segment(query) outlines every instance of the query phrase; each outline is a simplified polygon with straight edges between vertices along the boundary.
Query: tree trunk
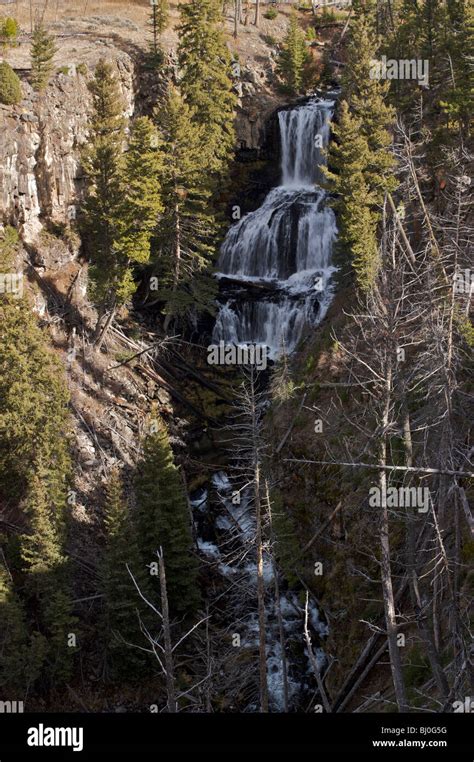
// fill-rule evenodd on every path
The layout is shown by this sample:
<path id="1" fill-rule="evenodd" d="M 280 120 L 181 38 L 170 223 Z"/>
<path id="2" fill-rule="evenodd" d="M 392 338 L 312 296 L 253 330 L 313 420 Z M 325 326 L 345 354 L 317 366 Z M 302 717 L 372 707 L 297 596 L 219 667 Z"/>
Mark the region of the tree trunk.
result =
<path id="1" fill-rule="evenodd" d="M 432 632 L 427 617 L 423 612 L 423 607 L 418 584 L 418 572 L 416 558 L 416 546 L 414 518 L 410 513 L 411 509 L 407 507 L 406 523 L 407 565 L 411 599 L 418 627 L 441 698 L 445 700 L 449 693 L 448 683 L 436 649 Z M 413 455 L 410 418 L 409 413 L 405 406 L 403 417 L 403 434 L 406 466 L 412 467 Z"/>
<path id="2" fill-rule="evenodd" d="M 396 699 L 399 713 L 408 711 L 400 652 L 397 642 L 397 629 L 392 579 L 389 534 L 389 518 L 386 499 L 387 491 L 387 472 L 382 468 L 379 472 L 379 484 L 381 499 L 380 539 L 381 553 L 381 572 L 386 628 L 392 676 Z M 386 433 L 389 421 L 392 385 L 392 371 L 390 359 L 388 363 L 385 386 L 385 402 L 382 416 L 381 427 L 382 431 L 380 445 L 379 465 L 386 466 Z"/>
<path id="3" fill-rule="evenodd" d="M 259 25 L 260 15 L 260 0 L 256 0 L 255 13 L 254 21 L 254 25 L 257 26 Z"/>
<path id="4" fill-rule="evenodd" d="M 161 596 L 161 603 L 163 622 L 164 652 L 164 660 L 166 675 L 166 684 L 168 712 L 173 713 L 177 712 L 174 676 L 174 667 L 172 646 L 170 630 L 169 610 L 166 583 L 166 576 L 163 552 L 160 547 L 160 552 L 158 553 L 160 586 Z"/>
<path id="5" fill-rule="evenodd" d="M 233 35 L 236 40 L 238 36 L 238 28 L 240 17 L 240 0 L 234 0 L 234 30 Z"/>
<path id="6" fill-rule="evenodd" d="M 106 337 L 108 331 L 114 319 L 116 312 L 116 305 L 114 304 L 108 314 L 103 327 L 101 327 L 102 320 L 105 313 L 99 318 L 96 326 L 93 343 L 96 350 L 100 349 Z"/>
<path id="7" fill-rule="evenodd" d="M 174 259 L 173 293 L 176 293 L 178 287 L 181 267 L 181 229 L 180 220 L 179 203 L 176 203 L 175 208 L 175 236 Z M 164 323 L 164 331 L 167 332 L 172 318 L 172 313 L 167 313 Z"/>

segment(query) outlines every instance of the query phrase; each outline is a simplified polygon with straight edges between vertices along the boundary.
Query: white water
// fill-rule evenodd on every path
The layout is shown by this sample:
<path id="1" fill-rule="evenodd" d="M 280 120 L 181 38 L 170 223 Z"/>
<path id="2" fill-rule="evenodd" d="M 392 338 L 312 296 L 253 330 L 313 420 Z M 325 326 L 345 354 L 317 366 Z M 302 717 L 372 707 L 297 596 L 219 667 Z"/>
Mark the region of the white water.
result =
<path id="1" fill-rule="evenodd" d="M 241 503 L 233 504 L 232 497 L 235 486 L 225 472 L 214 473 L 208 488 L 191 500 L 195 518 L 200 523 L 198 516 L 209 516 L 209 502 L 211 496 L 217 496 L 223 510 L 215 520 L 216 537 L 215 541 L 198 537 L 197 544 L 201 554 L 208 564 L 228 582 L 229 588 L 226 598 L 232 617 L 229 627 L 230 632 L 238 632 L 241 638 L 241 648 L 250 651 L 255 657 L 259 647 L 259 626 L 257 608 L 257 566 L 254 552 L 255 522 L 251 493 L 244 489 L 241 493 Z M 274 569 L 266 545 L 263 551 L 263 573 L 265 589 L 266 651 L 267 676 L 270 710 L 274 712 L 283 712 L 285 707 L 282 653 L 278 624 Z M 297 591 L 280 589 L 279 603 L 286 645 L 288 698 L 290 712 L 299 706 L 302 692 L 313 679 L 309 659 L 305 648 L 306 664 L 295 664 L 291 657 L 292 647 L 302 643 L 304 612 Z M 309 624 L 314 638 L 327 636 L 327 626 L 321 620 L 316 605 L 310 600 L 309 607 Z M 319 668 L 323 669 L 327 660 L 321 647 L 313 649 Z M 244 707 L 243 711 L 258 712 L 258 702 Z"/>
<path id="2" fill-rule="evenodd" d="M 230 343 L 262 343 L 268 345 L 270 357 L 276 358 L 283 344 L 289 353 L 296 347 L 306 325 L 314 325 L 322 319 L 331 300 L 331 253 L 337 232 L 334 213 L 326 204 L 326 194 L 317 184 L 324 158 L 315 138 L 319 135 L 323 146 L 327 145 L 334 101 L 314 98 L 303 105 L 279 113 L 282 184 L 270 191 L 260 208 L 246 215 L 230 229 L 222 246 L 218 264 L 218 277 L 227 276 L 244 284 L 255 281 L 266 289 L 258 299 L 240 290 L 220 308 L 213 333 L 213 341 L 223 340 Z"/>

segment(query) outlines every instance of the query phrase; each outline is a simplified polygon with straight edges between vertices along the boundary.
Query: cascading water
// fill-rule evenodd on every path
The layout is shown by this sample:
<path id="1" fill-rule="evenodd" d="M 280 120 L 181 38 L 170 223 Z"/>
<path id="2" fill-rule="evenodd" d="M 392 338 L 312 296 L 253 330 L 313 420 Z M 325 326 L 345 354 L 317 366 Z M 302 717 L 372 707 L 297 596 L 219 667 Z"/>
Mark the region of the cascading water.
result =
<path id="1" fill-rule="evenodd" d="M 326 194 L 317 184 L 321 179 L 321 166 L 324 160 L 321 148 L 327 145 L 334 100 L 313 98 L 302 105 L 279 112 L 282 184 L 270 191 L 260 208 L 246 215 L 229 230 L 222 247 L 218 263 L 218 277 L 232 279 L 234 293 L 219 308 L 212 340 L 238 344 L 255 343 L 268 345 L 270 358 L 276 358 L 283 345 L 288 353 L 295 348 L 306 325 L 314 325 L 322 319 L 330 301 L 331 251 L 337 233 L 334 213 L 326 204 Z"/>

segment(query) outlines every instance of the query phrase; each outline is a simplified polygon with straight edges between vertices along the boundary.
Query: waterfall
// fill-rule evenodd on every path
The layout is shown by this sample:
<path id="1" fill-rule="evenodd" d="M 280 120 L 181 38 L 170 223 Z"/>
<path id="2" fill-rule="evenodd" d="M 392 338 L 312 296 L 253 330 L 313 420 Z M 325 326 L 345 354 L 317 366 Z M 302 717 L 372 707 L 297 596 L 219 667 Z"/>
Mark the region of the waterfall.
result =
<path id="1" fill-rule="evenodd" d="M 337 233 L 334 213 L 326 204 L 326 193 L 317 185 L 321 179 L 320 168 L 324 161 L 322 150 L 328 143 L 330 122 L 335 100 L 312 98 L 304 104 L 278 113 L 281 147 L 281 185 L 272 189 L 258 209 L 246 215 L 229 230 L 222 246 L 218 262 L 218 278 L 232 278 L 233 291 L 220 306 L 213 334 L 213 340 L 239 344 L 250 343 L 267 344 L 271 358 L 277 357 L 282 345 L 290 352 L 295 348 L 306 326 L 316 324 L 325 314 L 331 298 L 330 278 L 334 269 L 331 265 L 332 247 Z"/>

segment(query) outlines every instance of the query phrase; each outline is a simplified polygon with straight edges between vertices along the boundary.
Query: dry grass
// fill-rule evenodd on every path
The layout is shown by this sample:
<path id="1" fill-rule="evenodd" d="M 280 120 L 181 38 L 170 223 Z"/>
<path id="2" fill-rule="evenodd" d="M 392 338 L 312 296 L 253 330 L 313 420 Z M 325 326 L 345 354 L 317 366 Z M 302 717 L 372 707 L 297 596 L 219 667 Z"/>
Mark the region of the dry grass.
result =
<path id="1" fill-rule="evenodd" d="M 150 10 L 149 0 L 17 0 L 10 5 L 2 6 L 0 0 L 0 13 L 14 15 L 25 30 L 29 30 L 32 16 L 44 14 L 44 20 L 46 24 L 51 24 L 62 20 L 97 15 L 103 16 L 120 14 L 123 18 L 131 20 L 137 23 L 145 22 L 148 17 Z"/>

